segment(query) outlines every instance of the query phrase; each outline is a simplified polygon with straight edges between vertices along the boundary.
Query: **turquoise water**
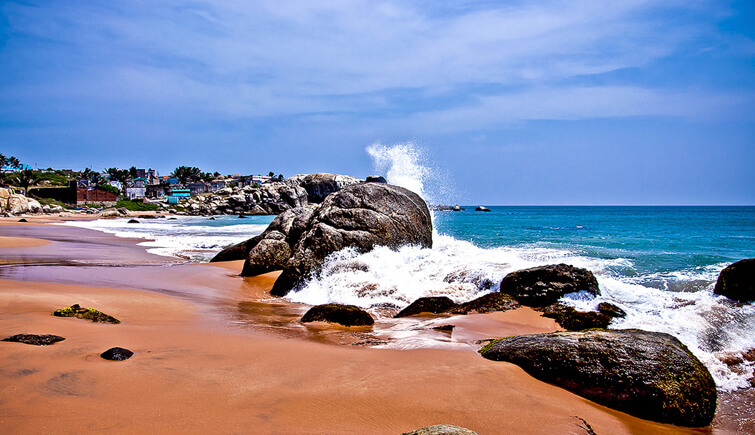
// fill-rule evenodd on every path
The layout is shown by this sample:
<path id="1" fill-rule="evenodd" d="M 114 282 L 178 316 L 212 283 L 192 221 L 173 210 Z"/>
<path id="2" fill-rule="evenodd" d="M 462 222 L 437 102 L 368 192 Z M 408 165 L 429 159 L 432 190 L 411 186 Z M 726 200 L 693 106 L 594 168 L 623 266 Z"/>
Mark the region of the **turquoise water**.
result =
<path id="1" fill-rule="evenodd" d="M 755 257 L 755 207 L 513 207 L 489 207 L 492 212 L 476 212 L 472 205 L 462 212 L 435 212 L 435 224 L 438 232 L 485 247 L 520 247 L 537 245 L 568 250 L 580 255 L 608 259 L 631 258 L 633 267 L 615 270 L 630 275 L 654 273 L 666 273 Z"/>

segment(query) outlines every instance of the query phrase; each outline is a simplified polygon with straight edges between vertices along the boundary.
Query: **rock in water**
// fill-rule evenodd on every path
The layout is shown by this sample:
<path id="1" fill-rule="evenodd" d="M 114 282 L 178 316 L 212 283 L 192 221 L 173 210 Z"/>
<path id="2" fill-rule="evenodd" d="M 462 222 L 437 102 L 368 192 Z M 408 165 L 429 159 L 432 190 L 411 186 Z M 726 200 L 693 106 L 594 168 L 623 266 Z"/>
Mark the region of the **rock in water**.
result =
<path id="1" fill-rule="evenodd" d="M 446 311 L 454 314 L 479 314 L 497 311 L 506 311 L 518 308 L 521 305 L 510 295 L 498 292 L 494 292 L 465 303 L 460 304 Z"/>
<path id="2" fill-rule="evenodd" d="M 594 295 L 600 295 L 598 281 L 590 271 L 565 264 L 541 266 L 510 273 L 503 278 L 500 287 L 500 291 L 511 295 L 524 305 L 537 307 L 553 304 L 565 294 L 584 290 Z"/>
<path id="3" fill-rule="evenodd" d="M 422 297 L 416 300 L 399 312 L 394 317 L 399 318 L 424 313 L 434 313 L 432 314 L 442 313 L 450 309 L 456 305 L 450 298 L 443 296 L 439 297 Z"/>
<path id="4" fill-rule="evenodd" d="M 344 326 L 356 326 L 373 325 L 374 321 L 370 314 L 358 307 L 351 305 L 329 304 L 313 306 L 302 318 L 301 322 L 306 323 L 316 321 L 322 321 L 340 324 Z"/>
<path id="5" fill-rule="evenodd" d="M 602 302 L 598 304 L 598 312 L 602 313 L 611 317 L 612 318 L 618 317 L 619 318 L 623 318 L 627 315 L 625 311 L 619 307 L 611 303 L 606 302 Z"/>
<path id="6" fill-rule="evenodd" d="M 479 206 L 474 210 L 477 211 L 490 212 L 492 211 L 488 208 L 484 206 Z"/>
<path id="7" fill-rule="evenodd" d="M 429 210 L 424 200 L 415 193 L 401 187 L 378 183 L 362 183 L 348 186 L 339 191 L 328 196 L 302 228 L 301 238 L 294 244 L 293 254 L 279 278 L 275 282 L 271 294 L 279 296 L 283 296 L 300 285 L 314 273 L 318 271 L 327 256 L 345 248 L 354 248 L 360 252 L 366 252 L 377 246 L 386 246 L 392 249 L 396 249 L 404 245 L 415 245 L 427 248 L 432 247 L 432 224 Z"/>
<path id="8" fill-rule="evenodd" d="M 564 329 L 571 331 L 577 331 L 595 328 L 607 328 L 613 317 L 602 312 L 598 312 L 588 311 L 589 312 L 578 311 L 572 307 L 560 303 L 556 303 L 542 309 L 543 316 L 555 319 Z"/>
<path id="9" fill-rule="evenodd" d="M 717 395 L 715 383 L 707 369 L 679 340 L 669 334 L 634 330 L 592 330 L 581 332 L 562 332 L 517 336 L 493 341 L 481 349 L 482 356 L 488 359 L 515 363 L 536 378 L 562 387 L 596 402 L 645 419 L 684 426 L 708 426 L 715 414 Z"/>
<path id="10" fill-rule="evenodd" d="M 478 435 L 478 433 L 465 428 L 446 424 L 439 424 L 418 429 L 401 434 L 404 435 Z"/>
<path id="11" fill-rule="evenodd" d="M 103 359 L 115 361 L 121 361 L 126 360 L 133 356 L 133 352 L 127 349 L 118 347 L 113 347 L 104 352 L 100 355 Z"/>
<path id="12" fill-rule="evenodd" d="M 65 338 L 60 336 L 47 334 L 46 335 L 22 334 L 18 334 L 13 336 L 5 338 L 2 341 L 23 343 L 33 345 L 42 346 L 51 345 L 57 342 L 65 340 Z"/>
<path id="13" fill-rule="evenodd" d="M 743 303 L 749 303 L 755 301 L 755 258 L 738 261 L 724 268 L 720 274 L 715 285 L 714 294 L 723 295 L 735 301 Z"/>

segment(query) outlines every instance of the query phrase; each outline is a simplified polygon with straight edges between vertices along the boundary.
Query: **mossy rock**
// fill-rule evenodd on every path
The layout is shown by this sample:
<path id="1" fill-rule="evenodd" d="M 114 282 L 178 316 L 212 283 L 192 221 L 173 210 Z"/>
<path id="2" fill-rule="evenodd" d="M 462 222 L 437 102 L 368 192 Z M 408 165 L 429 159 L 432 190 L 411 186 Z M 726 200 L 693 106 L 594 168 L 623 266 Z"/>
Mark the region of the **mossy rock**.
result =
<path id="1" fill-rule="evenodd" d="M 594 330 L 579 332 L 561 332 L 517 336 L 494 341 L 483 347 L 480 352 L 487 359 L 514 363 L 536 378 L 557 385 L 596 402 L 641 418 L 684 426 L 704 427 L 711 423 L 716 409 L 717 393 L 715 383 L 707 368 L 677 339 L 669 334 L 630 329 L 626 330 Z"/>
<path id="2" fill-rule="evenodd" d="M 80 304 L 75 304 L 70 307 L 59 309 L 53 312 L 53 316 L 62 317 L 77 317 L 77 318 L 90 320 L 94 322 L 118 324 L 121 323 L 118 319 L 92 308 L 83 308 L 78 305 Z"/>
<path id="3" fill-rule="evenodd" d="M 39 346 L 51 345 L 57 342 L 65 340 L 65 338 L 60 336 L 49 334 L 42 335 L 30 334 L 16 334 L 16 335 L 9 337 L 3 339 L 2 341 L 11 342 L 16 342 Z"/>

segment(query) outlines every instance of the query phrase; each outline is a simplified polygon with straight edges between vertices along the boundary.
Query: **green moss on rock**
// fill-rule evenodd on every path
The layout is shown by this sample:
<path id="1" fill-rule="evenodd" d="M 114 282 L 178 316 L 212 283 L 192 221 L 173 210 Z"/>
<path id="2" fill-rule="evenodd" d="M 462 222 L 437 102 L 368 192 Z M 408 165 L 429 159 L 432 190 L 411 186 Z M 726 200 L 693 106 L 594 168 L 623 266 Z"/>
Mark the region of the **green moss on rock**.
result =
<path id="1" fill-rule="evenodd" d="M 83 308 L 78 305 L 80 304 L 75 304 L 70 307 L 62 308 L 53 312 L 53 316 L 62 317 L 77 317 L 77 318 L 90 320 L 94 322 L 118 324 L 121 323 L 118 319 L 92 308 Z"/>

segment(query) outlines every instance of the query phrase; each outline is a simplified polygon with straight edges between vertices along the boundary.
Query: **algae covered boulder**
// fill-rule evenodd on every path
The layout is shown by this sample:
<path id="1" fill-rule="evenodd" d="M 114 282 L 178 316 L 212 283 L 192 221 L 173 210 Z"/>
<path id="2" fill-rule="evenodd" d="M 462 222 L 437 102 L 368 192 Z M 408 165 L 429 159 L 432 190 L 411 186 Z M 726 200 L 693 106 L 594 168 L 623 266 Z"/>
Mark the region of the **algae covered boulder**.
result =
<path id="1" fill-rule="evenodd" d="M 607 328 L 613 317 L 603 312 L 586 311 L 588 312 L 579 311 L 569 306 L 559 303 L 557 303 L 541 309 L 543 316 L 555 319 L 565 330 L 576 331 L 597 328 Z"/>
<path id="2" fill-rule="evenodd" d="M 423 297 L 416 300 L 395 315 L 396 318 L 405 317 L 425 313 L 431 313 L 433 314 L 442 313 L 452 308 L 456 305 L 451 299 L 445 296 L 438 297 Z"/>
<path id="3" fill-rule="evenodd" d="M 60 317 L 77 317 L 77 318 L 90 320 L 95 322 L 118 324 L 122 322 L 119 320 L 109 315 L 92 308 L 82 308 L 79 304 L 75 304 L 69 307 L 59 309 L 53 312 L 53 316 Z"/>
<path id="4" fill-rule="evenodd" d="M 723 295 L 735 301 L 743 303 L 749 303 L 755 301 L 755 258 L 737 261 L 723 269 L 718 278 L 714 288 L 714 294 Z"/>
<path id="5" fill-rule="evenodd" d="M 514 363 L 536 378 L 557 385 L 596 402 L 641 418 L 684 426 L 706 426 L 711 423 L 716 409 L 717 393 L 714 381 L 707 369 L 679 340 L 669 334 L 630 329 L 626 330 L 594 330 L 579 332 L 560 332 L 517 336 L 493 341 L 481 349 L 482 356 L 488 359 Z"/>
<path id="6" fill-rule="evenodd" d="M 340 324 L 344 326 L 366 326 L 374 324 L 374 320 L 370 314 L 358 307 L 352 305 L 330 304 L 324 304 L 312 307 L 302 318 L 300 322 L 305 323 L 317 321 L 321 321 Z"/>
<path id="7" fill-rule="evenodd" d="M 600 294 L 598 282 L 594 275 L 588 270 L 565 264 L 540 266 L 510 273 L 503 278 L 500 287 L 501 292 L 511 295 L 524 305 L 538 307 L 553 304 L 566 294 L 581 291 L 586 291 L 594 295 Z"/>

